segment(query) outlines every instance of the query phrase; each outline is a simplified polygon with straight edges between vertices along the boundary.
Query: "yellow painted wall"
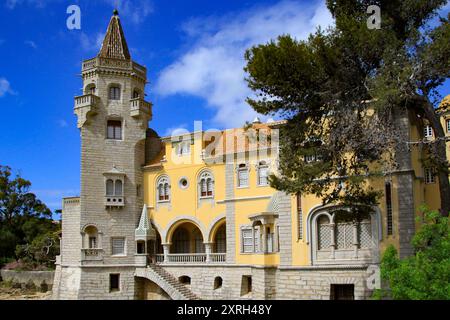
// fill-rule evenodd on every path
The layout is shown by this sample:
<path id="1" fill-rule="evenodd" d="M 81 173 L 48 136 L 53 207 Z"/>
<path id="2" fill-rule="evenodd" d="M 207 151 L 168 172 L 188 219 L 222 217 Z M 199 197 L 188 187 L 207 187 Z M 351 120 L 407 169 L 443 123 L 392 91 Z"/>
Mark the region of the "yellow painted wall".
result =
<path id="1" fill-rule="evenodd" d="M 167 231 L 169 225 L 181 216 L 189 216 L 200 222 L 200 229 L 206 231 L 214 221 L 225 215 L 225 165 L 221 163 L 217 164 L 207 165 L 200 159 L 201 150 L 206 147 L 197 134 L 195 138 L 189 155 L 182 157 L 172 155 L 172 143 L 166 140 L 165 147 L 166 161 L 161 163 L 163 167 L 146 169 L 144 173 L 144 201 L 150 208 L 150 215 L 160 232 Z M 235 260 L 237 264 L 266 265 L 278 265 L 280 259 L 278 253 L 268 254 L 253 254 L 241 253 L 241 225 L 251 225 L 249 215 L 265 212 L 271 196 L 277 191 L 268 186 L 257 186 L 257 170 L 255 166 L 258 159 L 253 155 L 243 161 L 237 160 L 234 165 L 244 162 L 250 164 L 249 179 L 249 187 L 235 188 L 234 192 L 236 252 Z M 307 217 L 314 208 L 322 205 L 322 201 L 313 195 L 302 195 L 302 210 L 303 228 L 302 240 L 298 235 L 298 221 L 296 197 L 291 197 L 292 264 L 296 266 L 303 266 L 310 265 L 310 249 L 307 237 Z M 422 159 L 424 155 L 422 150 L 418 148 L 412 148 L 412 164 L 415 175 L 414 186 L 414 203 L 416 214 L 420 214 L 418 209 L 423 203 L 427 203 L 432 210 L 439 207 L 439 195 L 438 184 L 425 184 L 423 178 Z M 384 196 L 380 199 L 379 208 L 381 212 L 382 238 L 380 248 L 382 252 L 391 244 L 398 248 L 399 244 L 398 233 L 398 178 L 394 175 L 390 177 L 373 178 L 369 184 L 377 190 L 384 190 L 386 178 L 391 178 L 392 185 L 393 235 L 386 235 L 386 205 Z M 198 205 L 198 197 L 197 178 L 200 172 L 206 168 L 210 169 L 214 177 L 214 202 Z M 156 181 L 163 173 L 169 176 L 171 184 L 171 207 L 161 206 L 156 211 Z M 421 140 L 423 127 L 419 124 L 413 124 L 410 129 L 411 141 Z M 179 187 L 179 181 L 183 176 L 189 180 L 189 186 L 186 190 Z M 276 163 L 270 155 L 260 159 L 270 161 L 272 166 Z M 235 170 L 233 176 L 235 187 L 237 184 L 237 175 Z M 171 231 L 166 239 L 162 239 L 163 243 L 170 240 Z M 204 239 L 206 243 L 212 239 Z M 262 199 L 256 197 L 267 196 Z"/>

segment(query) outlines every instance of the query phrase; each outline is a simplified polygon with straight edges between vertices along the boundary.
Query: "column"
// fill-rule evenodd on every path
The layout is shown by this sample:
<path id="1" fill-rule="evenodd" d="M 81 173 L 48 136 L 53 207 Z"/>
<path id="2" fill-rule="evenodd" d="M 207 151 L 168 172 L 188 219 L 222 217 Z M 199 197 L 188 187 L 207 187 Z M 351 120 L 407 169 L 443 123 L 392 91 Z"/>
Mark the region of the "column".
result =
<path id="1" fill-rule="evenodd" d="M 169 255 L 170 245 L 169 243 L 165 243 L 161 245 L 163 246 L 164 259 L 164 263 L 168 263 L 169 261 Z"/>
<path id="2" fill-rule="evenodd" d="M 336 246 L 335 239 L 335 232 L 336 226 L 334 222 L 332 222 L 331 224 L 330 222 L 331 234 L 331 251 L 330 258 L 333 259 L 335 258 L 335 250 Z"/>
<path id="3" fill-rule="evenodd" d="M 358 258 L 358 244 L 359 246 L 358 239 L 358 225 L 359 225 L 358 221 L 355 221 L 353 225 L 353 242 L 354 254 L 354 258 Z"/>
<path id="4" fill-rule="evenodd" d="M 261 239 L 262 243 L 262 251 L 263 253 L 267 253 L 268 252 L 267 241 L 267 232 L 266 225 L 261 225 L 260 231 L 261 229 L 262 231 L 261 233 L 262 235 Z"/>
<path id="5" fill-rule="evenodd" d="M 212 245 L 213 244 L 209 242 L 205 242 L 204 244 L 205 248 L 206 258 L 206 263 L 212 262 L 211 261 Z"/>

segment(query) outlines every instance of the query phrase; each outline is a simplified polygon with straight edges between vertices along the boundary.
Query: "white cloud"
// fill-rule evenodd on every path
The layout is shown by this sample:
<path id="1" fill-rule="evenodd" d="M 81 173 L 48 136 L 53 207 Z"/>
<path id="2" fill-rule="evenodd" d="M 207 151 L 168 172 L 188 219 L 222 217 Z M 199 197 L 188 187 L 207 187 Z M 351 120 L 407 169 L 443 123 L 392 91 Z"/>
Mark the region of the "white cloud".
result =
<path id="1" fill-rule="evenodd" d="M 30 40 L 26 40 L 25 42 L 24 40 L 24 44 L 28 45 L 29 46 L 34 49 L 38 48 L 37 47 L 37 46 L 35 42 Z"/>
<path id="2" fill-rule="evenodd" d="M 18 5 L 20 5 L 24 3 L 34 6 L 38 8 L 41 8 L 45 7 L 46 3 L 52 1 L 50 0 L 6 0 L 6 6 L 7 8 L 12 10 L 13 9 Z"/>
<path id="3" fill-rule="evenodd" d="M 12 94 L 12 95 L 16 94 L 12 89 L 10 84 L 8 80 L 5 78 L 0 77 L 0 98 L 6 95 L 7 94 Z"/>
<path id="4" fill-rule="evenodd" d="M 83 32 L 82 31 L 79 35 L 80 44 L 83 51 L 90 52 L 97 52 L 100 50 L 105 34 L 104 32 L 97 32 L 97 34 L 93 37 Z"/>
<path id="5" fill-rule="evenodd" d="M 63 119 L 59 119 L 58 121 L 57 119 L 57 123 L 59 127 L 63 128 L 68 126 L 68 125 L 67 121 Z"/>
<path id="6" fill-rule="evenodd" d="M 125 18 L 136 24 L 139 24 L 145 20 L 147 16 L 151 14 L 154 10 L 153 6 L 151 1 L 147 0 L 103 0 L 107 3 L 118 10 L 120 16 Z"/>
<path id="7" fill-rule="evenodd" d="M 182 134 L 189 132 L 186 128 L 187 128 L 187 124 L 185 123 L 184 123 L 177 126 L 167 128 L 165 132 L 164 131 L 164 136 L 171 136 L 175 135 Z"/>
<path id="8" fill-rule="evenodd" d="M 157 82 L 156 90 L 159 95 L 188 94 L 206 99 L 209 107 L 216 109 L 213 123 L 226 127 L 240 126 L 247 120 L 253 119 L 256 114 L 245 102 L 246 97 L 253 96 L 244 79 L 246 75 L 243 70 L 245 65 L 244 54 L 246 49 L 258 44 L 267 42 L 282 34 L 289 34 L 298 39 L 304 39 L 320 25 L 325 27 L 333 23 L 332 18 L 325 5 L 324 1 L 317 1 L 312 4 L 292 1 L 283 1 L 268 7 L 257 7 L 245 12 L 218 17 L 196 18 L 183 25 L 183 29 L 191 44 L 185 53 L 162 71 Z"/>

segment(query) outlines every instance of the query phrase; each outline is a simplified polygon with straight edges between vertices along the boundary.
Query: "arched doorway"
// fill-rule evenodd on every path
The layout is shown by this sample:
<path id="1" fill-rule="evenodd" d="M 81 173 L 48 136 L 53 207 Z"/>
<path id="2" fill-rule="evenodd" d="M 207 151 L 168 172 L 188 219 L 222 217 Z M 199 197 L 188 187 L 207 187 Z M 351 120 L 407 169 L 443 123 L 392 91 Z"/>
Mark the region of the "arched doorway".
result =
<path id="1" fill-rule="evenodd" d="M 148 279 L 141 277 L 135 277 L 135 298 L 138 300 L 171 300 L 171 297 L 158 285 L 154 282 Z"/>
<path id="2" fill-rule="evenodd" d="M 178 254 L 195 253 L 204 253 L 205 249 L 203 237 L 202 233 L 196 225 L 190 222 L 185 222 L 176 227 L 173 233 L 171 242 L 170 253 Z"/>
<path id="3" fill-rule="evenodd" d="M 213 252 L 216 253 L 226 253 L 226 224 L 224 223 L 220 226 L 219 226 L 217 230 L 213 239 Z"/>

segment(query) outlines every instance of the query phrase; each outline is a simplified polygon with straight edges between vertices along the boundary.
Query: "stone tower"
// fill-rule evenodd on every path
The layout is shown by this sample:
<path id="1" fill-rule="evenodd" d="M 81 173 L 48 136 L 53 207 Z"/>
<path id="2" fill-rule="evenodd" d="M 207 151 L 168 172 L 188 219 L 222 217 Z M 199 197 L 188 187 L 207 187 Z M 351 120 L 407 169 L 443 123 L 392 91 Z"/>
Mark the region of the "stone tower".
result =
<path id="1" fill-rule="evenodd" d="M 143 99 L 146 80 L 146 68 L 134 62 L 131 58 L 117 10 L 115 10 L 110 20 L 102 46 L 97 56 L 82 63 L 83 95 L 75 97 L 74 111 L 78 119 L 77 123 L 81 138 L 81 192 L 78 207 L 68 208 L 64 202 L 63 223 L 63 248 L 61 258 L 61 282 L 67 281 L 60 287 L 70 291 L 66 296 L 62 294 L 59 298 L 70 298 L 87 299 L 107 296 L 111 294 L 115 298 L 133 298 L 134 290 L 133 266 L 136 251 L 135 232 L 143 206 L 143 182 L 142 169 L 145 159 L 145 141 L 148 122 L 151 118 L 151 104 Z M 115 295 L 109 283 L 119 281 L 120 292 Z M 111 280 L 112 275 L 120 276 Z"/>

